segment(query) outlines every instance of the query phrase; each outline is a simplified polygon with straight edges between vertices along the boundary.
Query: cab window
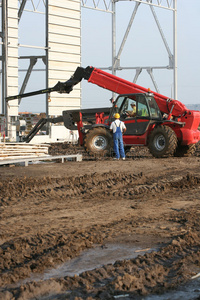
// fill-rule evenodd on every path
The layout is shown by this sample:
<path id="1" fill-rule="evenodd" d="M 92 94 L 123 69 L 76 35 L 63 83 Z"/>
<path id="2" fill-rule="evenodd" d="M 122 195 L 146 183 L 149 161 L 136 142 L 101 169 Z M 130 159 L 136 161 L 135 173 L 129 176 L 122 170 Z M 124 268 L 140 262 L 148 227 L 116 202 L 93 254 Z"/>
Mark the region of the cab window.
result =
<path id="1" fill-rule="evenodd" d="M 144 96 L 145 95 L 139 95 L 138 98 L 138 116 L 141 117 L 149 117 L 149 111 L 147 106 L 146 99 Z"/>
<path id="2" fill-rule="evenodd" d="M 115 113 L 119 113 L 122 118 L 126 118 L 145 117 L 149 117 L 149 111 L 147 106 L 146 97 L 142 94 L 136 94 L 132 95 L 122 95 L 118 97 L 116 101 L 115 106 L 112 112 L 112 116 L 113 118 Z"/>
<path id="3" fill-rule="evenodd" d="M 156 102 L 154 98 L 152 97 L 147 97 L 147 99 L 149 106 L 152 118 L 154 118 L 158 119 L 162 118 L 160 111 Z"/>

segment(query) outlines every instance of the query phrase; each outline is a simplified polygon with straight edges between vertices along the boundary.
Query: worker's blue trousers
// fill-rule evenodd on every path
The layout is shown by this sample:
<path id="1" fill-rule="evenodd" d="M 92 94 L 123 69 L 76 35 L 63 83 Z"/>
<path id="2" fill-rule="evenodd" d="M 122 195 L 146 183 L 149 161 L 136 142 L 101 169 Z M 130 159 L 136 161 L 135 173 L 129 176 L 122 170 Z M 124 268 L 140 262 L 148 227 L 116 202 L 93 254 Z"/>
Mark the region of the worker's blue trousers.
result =
<path id="1" fill-rule="evenodd" d="M 125 158 L 125 155 L 123 141 L 122 133 L 120 129 L 121 128 L 117 128 L 117 130 L 113 135 L 114 149 L 115 155 L 116 153 L 116 158 L 119 159 L 120 157 Z"/>

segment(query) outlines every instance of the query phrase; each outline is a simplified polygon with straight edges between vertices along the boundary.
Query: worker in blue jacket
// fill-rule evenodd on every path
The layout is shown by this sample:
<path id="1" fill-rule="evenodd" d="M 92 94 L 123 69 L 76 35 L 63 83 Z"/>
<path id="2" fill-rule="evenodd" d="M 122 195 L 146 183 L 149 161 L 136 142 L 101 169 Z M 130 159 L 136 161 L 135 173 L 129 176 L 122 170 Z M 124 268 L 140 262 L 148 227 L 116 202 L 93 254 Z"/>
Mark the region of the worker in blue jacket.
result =
<path id="1" fill-rule="evenodd" d="M 123 140 L 123 135 L 126 131 L 126 127 L 124 123 L 120 120 L 120 116 L 119 113 L 116 113 L 114 117 L 115 117 L 115 120 L 111 123 L 110 127 L 110 131 L 113 132 L 114 151 L 116 156 L 114 159 L 120 160 L 119 159 L 121 155 L 121 157 L 124 161 L 125 159 L 125 154 Z"/>

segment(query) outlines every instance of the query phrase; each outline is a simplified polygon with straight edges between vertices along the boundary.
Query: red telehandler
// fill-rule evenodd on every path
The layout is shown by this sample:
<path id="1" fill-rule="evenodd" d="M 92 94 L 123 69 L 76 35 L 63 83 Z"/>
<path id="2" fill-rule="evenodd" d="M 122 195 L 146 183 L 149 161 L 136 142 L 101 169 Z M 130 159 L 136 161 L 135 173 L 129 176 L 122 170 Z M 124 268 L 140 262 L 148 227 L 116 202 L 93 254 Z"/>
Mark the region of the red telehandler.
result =
<path id="1" fill-rule="evenodd" d="M 52 88 L 32 92 L 14 96 L 7 97 L 7 101 L 55 91 L 61 93 L 69 93 L 73 90 L 73 86 L 85 79 L 89 82 L 111 91 L 119 95 L 110 108 L 71 110 L 64 111 L 62 116 L 55 118 L 45 118 L 40 120 L 31 131 L 28 135 L 24 137 L 24 141 L 29 142 L 43 126 L 47 122 L 55 123 L 60 122 L 64 122 L 65 127 L 71 130 L 78 130 L 79 134 L 79 142 L 81 146 L 84 146 L 86 151 L 99 155 L 112 154 L 112 136 L 109 130 L 109 126 L 114 119 L 114 115 L 117 111 L 126 125 L 127 130 L 123 137 L 125 149 L 129 149 L 134 145 L 139 145 L 148 146 L 150 153 L 156 158 L 172 156 L 189 156 L 195 152 L 195 145 L 200 139 L 200 132 L 198 129 L 200 122 L 200 111 L 189 110 L 180 101 L 174 100 L 133 83 L 96 68 L 90 67 L 84 68 L 78 67 L 71 78 L 65 82 L 59 82 Z M 132 108 L 134 103 L 134 114 Z"/>

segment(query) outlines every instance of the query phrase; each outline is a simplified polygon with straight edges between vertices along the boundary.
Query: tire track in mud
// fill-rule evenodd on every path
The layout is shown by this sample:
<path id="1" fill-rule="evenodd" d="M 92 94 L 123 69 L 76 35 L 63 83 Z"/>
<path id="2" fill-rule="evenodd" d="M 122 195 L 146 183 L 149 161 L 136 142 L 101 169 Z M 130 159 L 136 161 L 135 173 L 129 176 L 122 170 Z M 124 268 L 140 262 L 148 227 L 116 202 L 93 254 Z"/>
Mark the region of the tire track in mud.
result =
<path id="1" fill-rule="evenodd" d="M 105 225 L 94 225 L 85 230 L 79 230 L 64 232 L 57 232 L 51 231 L 47 234 L 37 234 L 33 236 L 14 238 L 4 243 L 0 246 L 0 286 L 16 282 L 21 279 L 28 277 L 33 272 L 42 272 L 44 269 L 52 267 L 74 257 L 78 256 L 83 249 L 91 248 L 95 244 L 102 244 L 106 238 L 117 236 L 118 234 L 126 228 L 126 233 L 130 232 L 130 233 L 134 232 L 134 228 L 145 225 L 145 224 L 154 222 L 154 218 L 143 218 L 139 217 L 118 220 Z M 179 222 L 179 218 L 172 221 L 176 223 Z"/>
<path id="2" fill-rule="evenodd" d="M 0 184 L 0 207 L 6 205 L 13 205 L 15 202 L 24 201 L 29 197 L 34 197 L 39 199 L 48 197 L 50 198 L 61 197 L 65 198 L 79 197 L 91 199 L 100 196 L 112 198 L 114 197 L 137 198 L 139 195 L 164 193 L 168 191 L 182 189 L 190 189 L 194 188 L 200 184 L 200 178 L 191 174 L 184 176 L 170 175 L 166 178 L 157 177 L 149 178 L 142 173 L 136 174 L 118 174 L 111 172 L 101 174 L 94 174 L 75 177 L 69 177 L 61 179 L 55 178 L 51 178 L 37 179 L 33 178 L 15 179 L 11 181 L 2 181 Z"/>
<path id="3" fill-rule="evenodd" d="M 134 259 L 121 261 L 117 261 L 112 265 L 106 265 L 91 271 L 84 272 L 78 276 L 59 278 L 61 279 L 52 279 L 40 282 L 30 282 L 14 288 L 6 288 L 1 290 L 0 295 L 0 299 L 7 295 L 12 299 L 26 299 L 41 298 L 45 296 L 45 299 L 112 299 L 119 294 L 124 295 L 128 293 L 131 299 L 138 299 L 150 293 L 163 293 L 166 289 L 171 289 L 186 281 L 200 269 L 199 260 L 200 262 L 200 254 L 199 217 L 194 210 L 189 212 L 171 213 L 171 219 L 181 224 L 188 232 L 175 238 L 173 238 L 171 242 L 164 246 L 160 250 L 140 255 Z M 33 240 L 32 243 L 38 243 L 39 241 Z M 76 235 L 81 233 L 77 231 Z"/>
<path id="4" fill-rule="evenodd" d="M 29 277 L 31 273 L 38 273 L 62 263 L 79 255 L 81 251 L 93 247 L 94 244 L 103 244 L 106 238 L 117 236 L 122 228 L 126 227 L 126 232 L 132 232 L 134 227 L 141 223 L 140 217 L 133 220 L 123 220 L 115 221 L 106 225 L 94 225 L 85 230 L 78 230 L 66 232 L 50 232 L 47 234 L 38 234 L 33 236 L 14 238 L 0 245 L 0 286 L 3 286 L 14 283 L 22 279 Z M 147 221 L 151 221 L 147 219 L 143 220 L 143 224 Z"/>
<path id="5" fill-rule="evenodd" d="M 96 174 L 74 177 L 69 177 L 64 179 L 46 178 L 42 180 L 30 179 L 16 180 L 1 183 L 1 218 L 4 218 L 4 205 L 12 207 L 12 205 L 20 201 L 35 201 L 36 197 L 39 202 L 48 195 L 48 202 L 51 197 L 54 202 L 56 197 L 60 198 L 63 194 L 63 201 L 77 196 L 90 199 L 97 198 L 99 194 L 103 198 L 110 198 L 118 196 L 123 199 L 128 198 L 132 199 L 141 195 L 158 194 L 170 191 L 172 193 L 176 190 L 193 189 L 200 184 L 200 178 L 196 177 L 191 174 L 184 176 L 171 176 L 160 178 L 159 184 L 156 178 L 148 178 L 141 173 L 137 175 L 133 174 L 116 174 L 112 172 L 101 174 Z M 79 231 L 57 232 L 50 231 L 49 234 L 42 234 L 38 233 L 34 236 L 14 238 L 0 245 L 0 284 L 2 285 L 14 282 L 26 277 L 32 272 L 40 272 L 46 268 L 51 267 L 77 255 L 84 249 L 89 248 L 95 243 L 102 243 L 105 238 L 120 232 L 120 228 L 126 227 L 126 232 L 132 232 L 135 227 L 147 223 L 152 223 L 155 219 L 148 217 L 140 219 L 140 215 L 129 220 L 129 218 L 116 221 L 105 225 L 94 225 L 86 230 Z M 180 217 L 170 219 L 175 223 L 180 223 Z M 0 236 L 3 240 L 3 232 Z M 164 215 L 160 220 L 164 219 Z"/>

